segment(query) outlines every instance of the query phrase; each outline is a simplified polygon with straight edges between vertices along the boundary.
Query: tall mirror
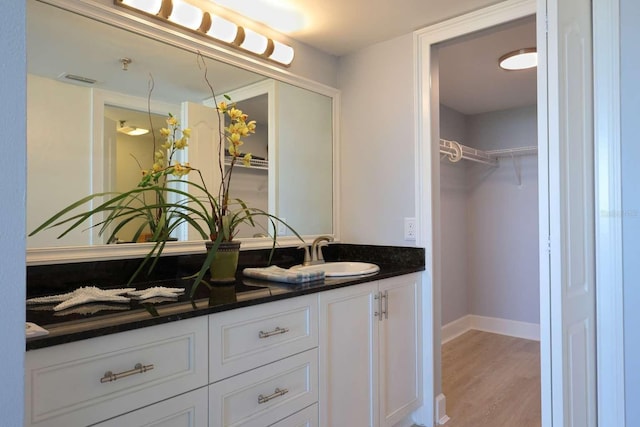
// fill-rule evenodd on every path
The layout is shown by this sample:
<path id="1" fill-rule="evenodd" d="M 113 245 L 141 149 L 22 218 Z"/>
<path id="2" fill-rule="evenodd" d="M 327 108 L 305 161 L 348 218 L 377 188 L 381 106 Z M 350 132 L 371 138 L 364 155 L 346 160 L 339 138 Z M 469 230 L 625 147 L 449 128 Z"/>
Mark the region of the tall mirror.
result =
<path id="1" fill-rule="evenodd" d="M 157 140 L 169 112 L 181 119 L 188 104 L 212 105 L 212 94 L 204 77 L 204 69 L 194 50 L 187 50 L 36 0 L 27 0 L 28 73 L 27 78 L 27 146 L 28 152 L 27 219 L 28 233 L 57 211 L 92 193 L 123 190 L 135 186 L 140 177 L 140 166 L 149 167 L 153 157 L 153 134 Z M 255 165 L 235 171 L 231 188 L 234 195 L 283 219 L 302 235 L 334 234 L 333 100 L 330 94 L 313 91 L 249 71 L 209 58 L 204 58 L 207 76 L 218 98 L 226 93 L 258 123 L 258 133 L 247 139 L 245 151 L 254 153 Z M 60 230 L 45 231 L 27 239 L 27 247 L 32 252 L 64 247 L 83 247 L 108 244 L 91 227 L 57 239 Z M 260 230 L 244 229 L 240 236 L 260 246 Z M 198 166 L 211 159 L 199 159 L 194 149 L 187 159 Z M 177 237 L 181 242 L 200 238 L 185 231 Z M 119 240 L 130 241 L 132 232 L 123 230 Z M 278 231 L 283 236 L 292 235 L 285 228 Z"/>

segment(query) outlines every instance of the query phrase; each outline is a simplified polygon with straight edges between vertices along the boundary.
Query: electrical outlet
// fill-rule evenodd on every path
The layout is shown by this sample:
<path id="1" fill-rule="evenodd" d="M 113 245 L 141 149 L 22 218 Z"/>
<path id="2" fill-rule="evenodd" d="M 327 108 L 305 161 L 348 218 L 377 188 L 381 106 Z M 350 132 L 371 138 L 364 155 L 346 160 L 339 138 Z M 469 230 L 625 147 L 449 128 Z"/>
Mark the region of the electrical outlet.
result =
<path id="1" fill-rule="evenodd" d="M 279 218 L 282 220 L 277 222 L 277 235 L 280 236 L 285 236 L 287 233 L 287 228 L 285 224 L 283 223 L 286 223 L 286 219 L 284 218 Z"/>
<path id="2" fill-rule="evenodd" d="M 416 223 L 415 218 L 411 217 L 408 217 L 404 218 L 404 239 L 408 241 L 415 241 L 417 232 L 416 231 Z"/>

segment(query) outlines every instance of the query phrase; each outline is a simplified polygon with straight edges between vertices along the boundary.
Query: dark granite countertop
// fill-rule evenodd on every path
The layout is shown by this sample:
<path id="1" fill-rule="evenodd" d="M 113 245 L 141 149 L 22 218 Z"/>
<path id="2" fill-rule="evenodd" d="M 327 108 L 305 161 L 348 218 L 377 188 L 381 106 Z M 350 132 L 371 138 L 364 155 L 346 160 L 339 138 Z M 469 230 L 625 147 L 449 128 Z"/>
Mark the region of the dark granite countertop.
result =
<path id="1" fill-rule="evenodd" d="M 27 306 L 26 319 L 48 330 L 49 335 L 27 338 L 26 349 L 31 350 L 214 313 L 382 279 L 424 270 L 424 252 L 423 248 L 333 244 L 323 249 L 326 261 L 361 261 L 377 263 L 381 268 L 378 273 L 368 276 L 358 276 L 343 278 L 326 278 L 322 281 L 313 283 L 289 284 L 250 279 L 240 273 L 245 266 L 267 266 L 268 250 L 242 251 L 236 282 L 212 287 L 199 286 L 192 301 L 188 296 L 192 282 L 184 278 L 201 261 L 194 255 L 163 258 L 152 275 L 139 282 L 125 286 L 132 267 L 138 264 L 129 260 L 111 261 L 28 267 L 27 272 L 27 298 L 55 294 L 69 291 L 84 285 L 91 285 L 106 289 L 111 288 L 134 287 L 141 289 L 153 286 L 184 287 L 186 292 L 178 298 L 161 300 L 152 303 L 132 300 L 128 303 L 92 303 L 54 312 L 51 306 Z M 272 264 L 287 267 L 301 262 L 302 251 L 290 248 L 283 248 L 276 251 Z"/>

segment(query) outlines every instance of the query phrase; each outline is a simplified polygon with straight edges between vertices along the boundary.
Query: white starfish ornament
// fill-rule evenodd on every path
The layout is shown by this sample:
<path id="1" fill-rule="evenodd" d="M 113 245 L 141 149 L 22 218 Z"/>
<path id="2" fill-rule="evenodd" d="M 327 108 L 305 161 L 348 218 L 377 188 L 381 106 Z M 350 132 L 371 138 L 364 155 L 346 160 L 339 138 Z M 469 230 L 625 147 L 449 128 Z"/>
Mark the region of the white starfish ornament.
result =
<path id="1" fill-rule="evenodd" d="M 156 286 L 141 290 L 127 292 L 127 294 L 137 299 L 142 300 L 147 300 L 147 299 L 160 297 L 161 298 L 176 298 L 185 292 L 185 288 L 176 288 L 160 287 Z"/>
<path id="2" fill-rule="evenodd" d="M 53 307 L 53 311 L 59 311 L 74 306 L 92 302 L 111 302 L 128 303 L 131 299 L 121 295 L 135 290 L 135 288 L 128 288 L 104 290 L 93 286 L 81 287 L 71 292 L 58 295 L 43 297 L 32 298 L 27 300 L 27 304 L 37 304 L 59 302 L 61 303 Z"/>

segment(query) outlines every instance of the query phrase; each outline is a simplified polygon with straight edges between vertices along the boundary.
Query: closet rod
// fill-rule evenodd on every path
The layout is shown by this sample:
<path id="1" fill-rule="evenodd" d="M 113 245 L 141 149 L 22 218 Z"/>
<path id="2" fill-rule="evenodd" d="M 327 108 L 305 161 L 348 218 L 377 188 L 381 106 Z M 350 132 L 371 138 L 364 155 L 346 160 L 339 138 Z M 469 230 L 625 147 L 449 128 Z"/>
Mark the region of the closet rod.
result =
<path id="1" fill-rule="evenodd" d="M 444 154 L 452 162 L 457 162 L 462 159 L 464 159 L 492 166 L 497 166 L 497 162 L 496 158 L 481 150 L 478 150 L 461 144 L 455 141 L 440 139 L 440 153 Z"/>

